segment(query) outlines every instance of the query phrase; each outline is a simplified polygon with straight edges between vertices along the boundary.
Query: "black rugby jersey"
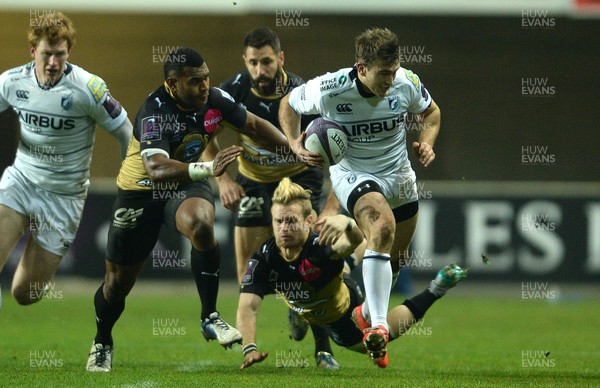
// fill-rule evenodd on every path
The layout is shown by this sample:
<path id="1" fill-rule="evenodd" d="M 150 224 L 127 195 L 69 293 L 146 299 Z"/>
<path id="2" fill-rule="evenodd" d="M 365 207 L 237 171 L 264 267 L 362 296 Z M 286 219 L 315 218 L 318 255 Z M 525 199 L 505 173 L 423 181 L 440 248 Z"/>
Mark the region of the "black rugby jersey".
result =
<path id="1" fill-rule="evenodd" d="M 217 127 L 228 123 L 237 128 L 243 127 L 247 119 L 247 112 L 240 106 L 225 92 L 218 88 L 213 87 L 209 89 L 208 101 L 204 107 L 198 110 L 191 110 L 185 109 L 178 105 L 169 92 L 165 84 L 151 94 L 145 101 L 135 118 L 132 139 L 125 159 L 120 170 L 117 180 L 118 187 L 125 190 L 152 190 L 152 184 L 144 167 L 140 152 L 145 149 L 156 148 L 166 151 L 172 159 L 188 163 L 198 161 L 207 144 L 214 134 Z"/>
<path id="2" fill-rule="evenodd" d="M 281 77 L 282 81 L 278 81 L 274 94 L 269 96 L 260 95 L 252 87 L 251 75 L 247 72 L 242 72 L 221 84 L 221 88 L 230 94 L 236 102 L 240 104 L 250 112 L 268 121 L 280 129 L 278 114 L 281 99 L 292 90 L 305 82 L 302 78 L 292 73 L 282 70 Z M 237 142 L 244 148 L 243 153 L 238 159 L 240 173 L 244 176 L 255 181 L 263 183 L 277 182 L 286 177 L 293 176 L 307 169 L 307 166 L 299 162 L 294 154 L 278 155 L 265 149 L 247 136 L 240 134 Z M 302 116 L 301 127 L 303 130 L 317 115 Z"/>
<path id="3" fill-rule="evenodd" d="M 319 323 L 324 324 L 333 322 L 342 317 L 349 307 L 350 301 L 348 288 L 343 284 L 343 271 L 344 261 L 340 259 L 330 259 L 334 253 L 330 246 L 321 246 L 318 242 L 318 235 L 311 232 L 298 258 L 292 262 L 288 262 L 283 259 L 273 237 L 266 241 L 249 261 L 247 268 L 240 287 L 240 292 L 252 293 L 262 297 L 267 294 L 275 293 L 281 298 L 294 310 L 298 312 L 311 323 Z"/>

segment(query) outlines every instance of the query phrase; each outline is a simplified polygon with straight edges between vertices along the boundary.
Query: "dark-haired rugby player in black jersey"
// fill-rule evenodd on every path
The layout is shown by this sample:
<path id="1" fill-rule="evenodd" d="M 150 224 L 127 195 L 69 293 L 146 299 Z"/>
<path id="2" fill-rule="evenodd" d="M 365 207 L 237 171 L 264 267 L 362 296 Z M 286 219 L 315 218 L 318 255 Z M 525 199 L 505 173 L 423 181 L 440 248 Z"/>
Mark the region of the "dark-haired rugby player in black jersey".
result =
<path id="1" fill-rule="evenodd" d="M 291 153 L 284 155 L 266 150 L 250 137 L 240 133 L 237 143 L 243 147 L 242 155 L 238 159 L 238 173 L 234 181 L 226 172 L 216 179 L 218 183 L 221 201 L 224 207 L 234 212 L 235 227 L 234 234 L 238 282 L 242 279 L 249 259 L 259 246 L 272 234 L 270 209 L 272 195 L 278 183 L 286 177 L 312 192 L 311 201 L 316 216 L 320 209 L 323 181 L 323 169 L 304 165 Z M 295 87 L 305 83 L 302 78 L 284 69 L 284 55 L 278 35 L 266 26 L 252 29 L 246 36 L 243 43 L 243 60 L 247 71 L 241 72 L 220 85 L 226 91 L 249 111 L 279 127 L 278 113 L 280 100 Z M 315 340 L 315 357 L 317 367 L 327 369 L 339 369 L 339 365 L 334 358 L 327 332 L 317 326 L 313 326 L 312 330 Z M 289 318 L 292 339 L 302 340 L 308 331 L 308 324 L 290 309 Z M 218 150 L 218 143 L 210 143 L 206 155 L 210 159 Z M 318 115 L 307 115 L 302 117 L 302 128 L 306 127 Z"/>
<path id="2" fill-rule="evenodd" d="M 233 146 L 220 151 L 212 161 L 199 161 L 202 153 L 210 139 L 226 127 L 275 147 L 284 147 L 288 144 L 281 132 L 271 124 L 242 108 L 225 92 L 217 88 L 210 87 L 208 66 L 199 53 L 193 49 L 182 47 L 169 54 L 164 64 L 164 83 L 146 99 L 135 119 L 134 134 L 117 180 L 119 189 L 113 210 L 113 218 L 109 231 L 105 280 L 96 293 L 94 300 L 97 330 L 87 364 L 87 371 L 110 371 L 112 367 L 113 344 L 112 329 L 125 307 L 125 299 L 133 287 L 146 258 L 154 247 L 162 222 L 175 229 L 191 241 L 191 267 L 202 304 L 201 315 L 203 336 L 208 340 L 216 340 L 226 348 L 242 341 L 238 331 L 221 319 L 216 306 L 219 282 L 220 256 L 219 247 L 214 235 L 214 211 L 213 196 L 207 177 L 220 175 L 241 153 L 241 147 Z"/>

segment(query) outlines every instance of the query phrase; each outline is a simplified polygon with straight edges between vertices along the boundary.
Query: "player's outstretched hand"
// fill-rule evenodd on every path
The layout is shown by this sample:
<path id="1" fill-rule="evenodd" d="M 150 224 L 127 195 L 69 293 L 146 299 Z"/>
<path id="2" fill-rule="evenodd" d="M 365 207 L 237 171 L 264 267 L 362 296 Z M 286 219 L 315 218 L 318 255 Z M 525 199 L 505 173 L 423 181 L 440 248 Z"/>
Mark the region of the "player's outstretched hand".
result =
<path id="1" fill-rule="evenodd" d="M 222 175 L 225 171 L 228 166 L 242 153 L 242 147 L 238 146 L 230 146 L 218 152 L 215 157 L 213 161 L 213 169 L 215 177 Z"/>
<path id="2" fill-rule="evenodd" d="M 315 152 L 308 151 L 304 146 L 304 141 L 306 134 L 303 132 L 298 138 L 290 142 L 290 147 L 302 162 L 310 166 L 315 167 L 323 167 L 324 159 L 319 153 Z"/>
<path id="3" fill-rule="evenodd" d="M 430 165 L 435 158 L 435 153 L 433 150 L 432 146 L 425 142 L 413 142 L 412 146 L 414 151 L 419 158 L 420 162 L 426 167 Z"/>
<path id="4" fill-rule="evenodd" d="M 322 218 L 315 223 L 315 227 L 320 230 L 319 237 L 319 245 L 331 245 L 335 244 L 341 235 L 345 233 L 345 231 L 348 226 L 349 218 L 343 215 L 336 215 L 334 216 L 327 216 Z"/>
<path id="5" fill-rule="evenodd" d="M 240 370 L 242 370 L 253 365 L 253 364 L 261 362 L 268 357 L 268 352 L 263 352 L 255 351 L 246 355 L 245 359 L 243 363 L 240 367 Z"/>

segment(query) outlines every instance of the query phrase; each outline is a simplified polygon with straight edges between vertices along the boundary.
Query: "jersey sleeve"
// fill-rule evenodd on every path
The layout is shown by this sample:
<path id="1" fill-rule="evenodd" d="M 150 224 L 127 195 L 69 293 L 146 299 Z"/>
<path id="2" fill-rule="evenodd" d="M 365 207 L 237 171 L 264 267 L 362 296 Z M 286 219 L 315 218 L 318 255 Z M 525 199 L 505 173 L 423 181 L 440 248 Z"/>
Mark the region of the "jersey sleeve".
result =
<path id="1" fill-rule="evenodd" d="M 221 112 L 224 120 L 228 122 L 236 128 L 240 128 L 244 126 L 247 120 L 247 112 L 243 107 L 236 103 L 234 99 L 225 91 L 219 88 L 211 88 L 210 95 L 213 106 Z"/>
<path id="2" fill-rule="evenodd" d="M 170 141 L 167 132 L 162 130 L 173 123 L 163 122 L 168 115 L 158 114 L 156 112 L 148 111 L 145 109 L 142 110 L 136 119 L 135 127 L 139 128 L 140 146 L 140 150 L 143 155 L 145 150 L 157 150 L 155 149 L 163 150 L 165 155 L 170 157 Z"/>
<path id="3" fill-rule="evenodd" d="M 100 77 L 93 75 L 87 83 L 87 91 L 90 93 L 93 103 L 90 115 L 96 122 L 100 126 L 110 132 L 118 128 L 127 118 L 127 113 L 120 103 L 115 99 L 112 96 L 104 81 Z"/>
<path id="4" fill-rule="evenodd" d="M 270 293 L 269 272 L 268 264 L 263 253 L 257 252 L 253 256 L 249 261 L 246 268 L 246 271 L 242 279 L 240 287 L 240 293 L 251 293 L 257 295 L 263 299 L 266 294 Z M 263 245 L 263 249 L 264 251 L 267 245 Z"/>
<path id="5" fill-rule="evenodd" d="M 321 104 L 322 94 L 320 90 L 320 76 L 309 81 L 295 88 L 290 92 L 289 103 L 296 113 L 303 115 L 317 115 L 321 113 Z"/>
<path id="6" fill-rule="evenodd" d="M 425 86 L 417 75 L 411 71 L 406 69 L 401 69 L 403 70 L 410 87 L 408 111 L 412 113 L 421 113 L 431 105 L 432 98 Z"/>
<path id="7" fill-rule="evenodd" d="M 6 89 L 6 80 L 7 72 L 4 72 L 0 77 L 0 113 L 5 111 L 6 110 L 11 107 L 10 103 L 9 102 L 5 97 L 7 92 Z"/>

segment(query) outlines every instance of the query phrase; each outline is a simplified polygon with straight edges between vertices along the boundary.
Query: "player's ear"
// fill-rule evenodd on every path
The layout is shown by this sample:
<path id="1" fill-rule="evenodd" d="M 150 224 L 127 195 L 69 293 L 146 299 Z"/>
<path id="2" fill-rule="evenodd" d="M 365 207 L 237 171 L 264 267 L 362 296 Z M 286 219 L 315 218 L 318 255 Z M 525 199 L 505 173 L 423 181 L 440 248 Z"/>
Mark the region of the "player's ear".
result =
<path id="1" fill-rule="evenodd" d="M 35 58 L 35 52 L 36 48 L 32 46 L 30 48 L 30 54 L 32 58 Z"/>
<path id="2" fill-rule="evenodd" d="M 165 81 L 169 87 L 172 91 L 176 91 L 176 79 L 172 77 L 168 77 Z"/>
<path id="3" fill-rule="evenodd" d="M 280 68 L 281 67 L 283 67 L 284 63 L 285 56 L 283 51 L 282 50 L 279 54 L 278 59 Z"/>
<path id="4" fill-rule="evenodd" d="M 308 215 L 305 221 L 306 226 L 310 229 L 313 225 L 313 221 L 314 219 L 313 214 L 309 214 L 311 215 Z"/>
<path id="5" fill-rule="evenodd" d="M 366 65 L 362 63 L 358 62 L 357 65 L 357 69 L 358 73 L 362 76 L 366 76 Z"/>

